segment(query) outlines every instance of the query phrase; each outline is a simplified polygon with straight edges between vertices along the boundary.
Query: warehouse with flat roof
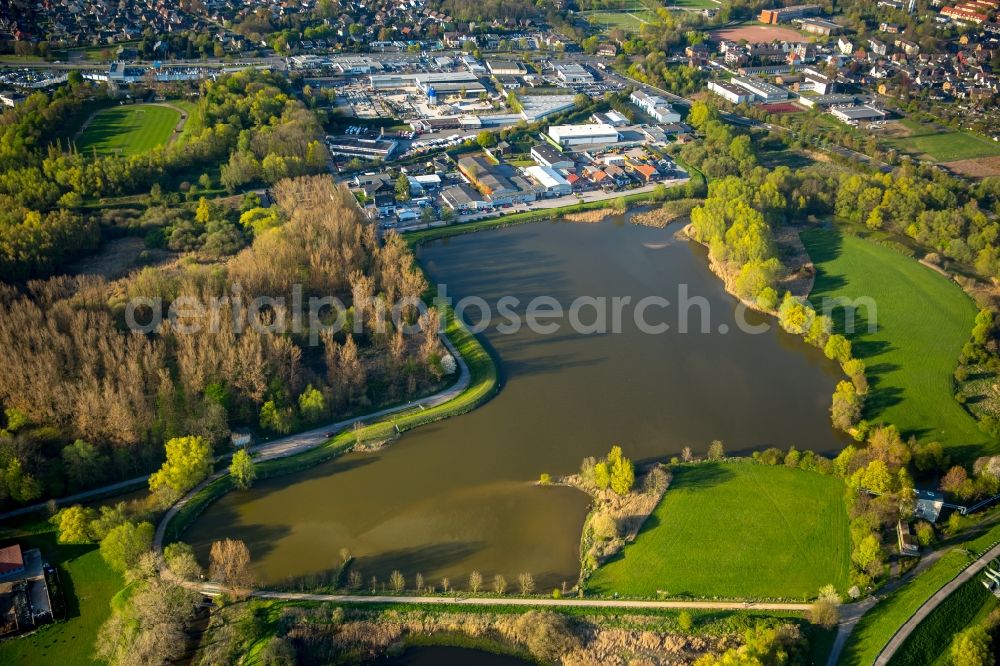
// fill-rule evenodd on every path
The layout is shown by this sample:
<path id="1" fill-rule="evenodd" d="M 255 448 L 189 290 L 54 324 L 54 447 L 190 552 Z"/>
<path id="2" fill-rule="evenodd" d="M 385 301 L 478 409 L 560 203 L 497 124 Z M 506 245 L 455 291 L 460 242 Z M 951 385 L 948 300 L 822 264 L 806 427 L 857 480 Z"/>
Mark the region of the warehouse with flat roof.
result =
<path id="1" fill-rule="evenodd" d="M 540 166 L 536 166 L 538 165 L 525 168 L 525 173 L 533 180 L 539 183 L 544 189 L 545 194 L 552 196 L 563 196 L 571 193 L 572 189 L 567 179 L 554 169 L 550 167 Z"/>
<path id="2" fill-rule="evenodd" d="M 745 89 L 725 81 L 710 81 L 708 84 L 708 90 L 734 104 L 748 103 L 754 100 L 754 95 Z"/>
<path id="3" fill-rule="evenodd" d="M 614 127 L 604 124 L 582 124 L 578 125 L 554 125 L 549 127 L 548 135 L 551 140 L 561 146 L 567 147 L 615 143 L 619 140 L 619 133 Z"/>
<path id="4" fill-rule="evenodd" d="M 789 92 L 785 89 L 767 82 L 755 76 L 733 77 L 732 83 L 747 90 L 765 102 L 773 102 L 785 100 L 789 98 Z"/>

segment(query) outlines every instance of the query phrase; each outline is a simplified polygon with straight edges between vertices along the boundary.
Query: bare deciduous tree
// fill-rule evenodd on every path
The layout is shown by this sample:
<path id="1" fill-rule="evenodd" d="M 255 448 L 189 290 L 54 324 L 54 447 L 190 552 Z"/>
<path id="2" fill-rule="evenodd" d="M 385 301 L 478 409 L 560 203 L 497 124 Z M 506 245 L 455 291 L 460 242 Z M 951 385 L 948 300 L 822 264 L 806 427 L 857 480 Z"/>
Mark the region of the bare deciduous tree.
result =
<path id="1" fill-rule="evenodd" d="M 210 551 L 210 577 L 233 590 L 236 594 L 247 594 L 252 583 L 251 575 L 249 570 L 250 560 L 250 551 L 242 540 L 225 539 L 213 542 Z"/>

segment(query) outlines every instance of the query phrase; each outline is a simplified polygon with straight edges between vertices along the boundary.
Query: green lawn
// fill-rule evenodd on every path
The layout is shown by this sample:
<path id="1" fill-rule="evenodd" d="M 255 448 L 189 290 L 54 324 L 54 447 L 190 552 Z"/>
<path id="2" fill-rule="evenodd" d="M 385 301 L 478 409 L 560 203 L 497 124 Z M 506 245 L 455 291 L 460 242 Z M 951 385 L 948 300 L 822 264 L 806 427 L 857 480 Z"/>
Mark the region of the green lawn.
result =
<path id="1" fill-rule="evenodd" d="M 5 529 L 0 535 L 0 547 L 19 542 L 24 548 L 40 547 L 45 559 L 58 567 L 60 580 L 66 594 L 69 618 L 64 621 L 49 625 L 30 635 L 0 643 L 0 664 L 36 664 L 49 663 L 67 666 L 91 664 L 94 641 L 99 627 L 110 614 L 110 600 L 122 586 L 122 579 L 106 566 L 96 545 L 66 545 L 56 543 L 55 532 L 47 522 L 31 523 L 22 529 Z"/>
<path id="2" fill-rule="evenodd" d="M 902 151 L 917 155 L 926 155 L 938 162 L 946 162 L 1000 155 L 1000 144 L 983 137 L 971 133 L 958 131 L 945 131 L 912 136 L 890 140 L 890 144 Z"/>
<path id="3" fill-rule="evenodd" d="M 977 555 L 1000 539 L 1000 525 L 996 525 L 977 538 L 962 544 L 961 549 L 952 549 L 926 570 L 878 603 L 862 617 L 850 637 L 840 661 L 844 665 L 870 665 L 895 633 L 926 600 L 961 571 L 970 560 L 965 549 Z"/>
<path id="4" fill-rule="evenodd" d="M 139 154 L 166 143 L 180 118 L 180 113 L 176 110 L 165 106 L 149 105 L 129 105 L 109 108 L 101 111 L 94 115 L 89 124 L 77 141 L 76 146 L 81 153 L 88 154 L 95 150 L 99 155 L 116 154 L 134 155 Z"/>
<path id="5" fill-rule="evenodd" d="M 586 19 L 591 25 L 609 30 L 621 29 L 627 32 L 638 32 L 644 23 L 653 23 L 657 20 L 654 14 L 644 7 L 639 6 L 633 9 L 627 9 L 620 11 L 597 11 L 585 12 Z"/>
<path id="6" fill-rule="evenodd" d="M 185 124 L 180 134 L 179 140 L 183 141 L 199 132 L 203 129 L 203 121 L 200 107 L 197 101 L 179 100 L 169 100 L 166 104 L 176 107 L 186 113 L 187 117 Z"/>
<path id="7" fill-rule="evenodd" d="M 865 307 L 858 307 L 854 333 L 849 333 L 856 356 L 865 361 L 871 388 L 864 416 L 870 420 L 895 424 L 907 436 L 912 434 L 926 441 L 937 440 L 952 448 L 961 459 L 998 448 L 953 397 L 952 377 L 961 348 L 969 338 L 977 308 L 955 283 L 901 253 L 865 239 L 828 230 L 810 230 L 801 236 L 818 270 L 811 299 L 818 311 L 823 311 L 825 298 L 871 299 L 876 309 L 870 314 Z M 843 310 L 834 312 L 837 327 L 843 329 Z M 875 318 L 875 332 L 868 332 Z"/>
<path id="8" fill-rule="evenodd" d="M 747 598 L 812 598 L 823 585 L 832 583 L 842 590 L 847 588 L 849 540 L 848 521 L 843 502 L 843 484 L 838 479 L 782 466 L 773 467 L 748 463 L 678 466 L 666 494 L 633 544 L 627 546 L 622 555 L 603 566 L 592 576 L 589 587 L 593 592 L 631 596 L 655 596 L 661 590 L 672 596 Z"/>
<path id="9" fill-rule="evenodd" d="M 671 6 L 702 9 L 707 8 L 721 8 L 722 4 L 719 2 L 713 2 L 713 0 L 667 0 L 666 5 Z"/>

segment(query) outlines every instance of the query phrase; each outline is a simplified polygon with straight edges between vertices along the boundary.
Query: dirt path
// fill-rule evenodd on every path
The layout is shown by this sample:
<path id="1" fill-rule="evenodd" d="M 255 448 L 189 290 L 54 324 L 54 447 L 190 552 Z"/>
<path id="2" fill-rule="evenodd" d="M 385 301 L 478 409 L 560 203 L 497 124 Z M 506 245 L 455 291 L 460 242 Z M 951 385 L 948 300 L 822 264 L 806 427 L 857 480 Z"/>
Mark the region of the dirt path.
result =
<path id="1" fill-rule="evenodd" d="M 286 592 L 260 590 L 250 593 L 254 598 L 296 601 L 308 601 L 377 604 L 391 603 L 412 604 L 444 604 L 488 606 L 569 607 L 667 609 L 695 609 L 735 611 L 742 610 L 797 612 L 804 612 L 811 608 L 809 604 L 793 603 L 698 601 L 652 601 L 605 599 L 569 599 L 497 597 L 468 597 L 458 594 L 451 596 L 429 596 L 322 594 Z M 225 592 L 224 588 L 210 583 L 205 584 L 189 583 L 184 585 L 209 596 L 218 596 Z"/>

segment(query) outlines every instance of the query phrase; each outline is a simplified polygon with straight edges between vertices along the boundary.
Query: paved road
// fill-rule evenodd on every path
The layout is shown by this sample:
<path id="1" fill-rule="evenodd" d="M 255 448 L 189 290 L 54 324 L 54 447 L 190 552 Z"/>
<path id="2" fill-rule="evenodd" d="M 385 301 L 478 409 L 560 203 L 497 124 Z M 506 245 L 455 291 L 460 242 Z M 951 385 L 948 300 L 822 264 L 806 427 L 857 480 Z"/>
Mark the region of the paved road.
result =
<path id="1" fill-rule="evenodd" d="M 250 449 L 258 462 L 285 457 L 312 449 L 326 442 L 330 437 L 330 433 L 343 430 L 357 423 L 374 420 L 399 412 L 416 408 L 425 409 L 447 402 L 459 396 L 470 384 L 471 374 L 466 363 L 448 338 L 442 334 L 441 339 L 458 364 L 459 376 L 456 382 L 449 387 L 424 399 L 384 409 L 361 416 L 341 421 L 322 427 L 267 442 Z M 211 475 L 171 506 L 161 519 L 157 527 L 153 545 L 156 550 L 162 549 L 166 528 L 170 521 L 199 491 L 212 482 L 228 473 L 226 468 Z"/>
<path id="2" fill-rule="evenodd" d="M 962 571 L 927 600 L 894 635 L 882 650 L 874 662 L 875 666 L 885 666 L 910 635 L 924 619 L 949 596 L 965 583 L 977 575 L 991 560 L 1000 556 L 1000 543 L 992 548 Z"/>

